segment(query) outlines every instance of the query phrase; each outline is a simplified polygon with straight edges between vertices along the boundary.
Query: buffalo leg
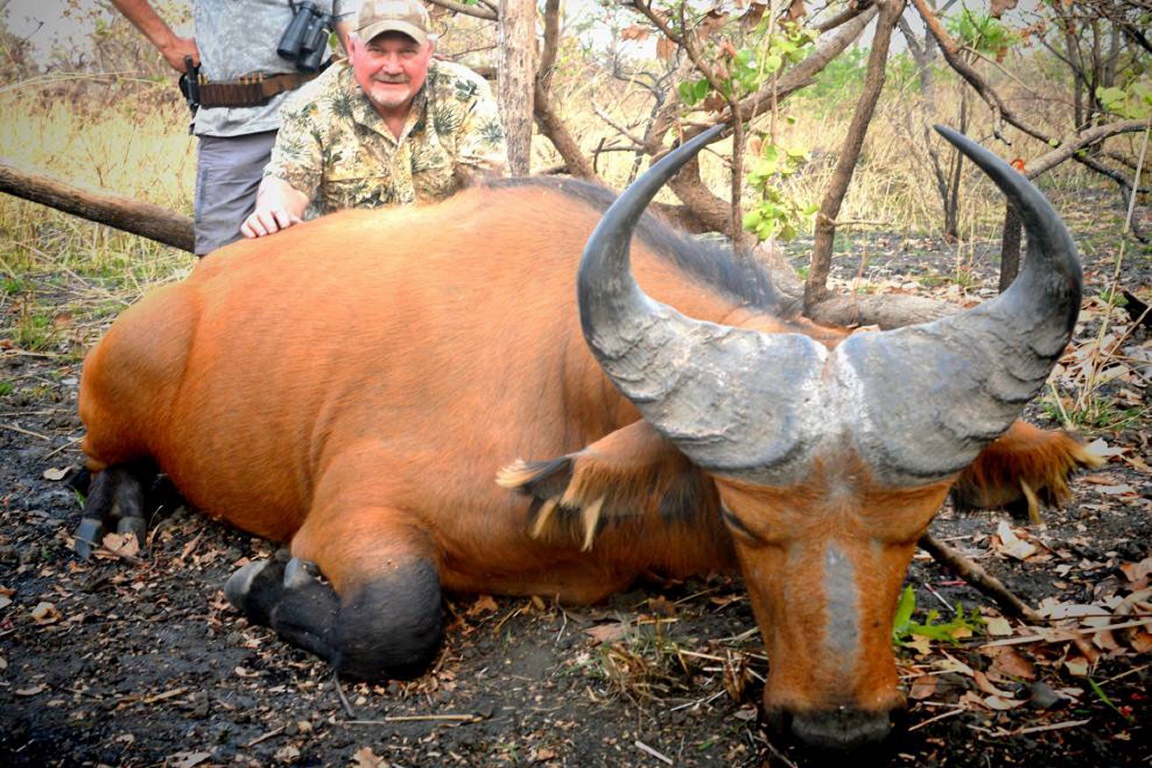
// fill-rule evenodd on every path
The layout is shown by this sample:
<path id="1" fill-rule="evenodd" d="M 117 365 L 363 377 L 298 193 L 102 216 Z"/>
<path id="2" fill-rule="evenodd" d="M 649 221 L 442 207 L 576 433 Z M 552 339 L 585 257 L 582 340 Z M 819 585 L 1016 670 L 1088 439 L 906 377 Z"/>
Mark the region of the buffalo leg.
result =
<path id="1" fill-rule="evenodd" d="M 431 563 L 416 560 L 392 577 L 365 581 L 348 587 L 340 597 L 327 582 L 322 581 L 315 564 L 293 557 L 286 565 L 270 560 L 253 561 L 236 572 L 225 586 L 226 597 L 254 623 L 270 627 L 286 641 L 325 659 L 344 677 L 370 681 L 413 677 L 424 672 L 438 651 L 441 632 L 441 604 L 439 580 Z"/>
<path id="2" fill-rule="evenodd" d="M 75 551 L 83 559 L 89 558 L 94 548 L 99 546 L 105 535 L 111 530 L 120 533 L 133 533 L 143 547 L 147 528 L 144 512 L 144 486 L 141 469 L 131 465 L 114 465 L 100 472 L 93 477 L 83 509 L 82 520 L 75 534 Z"/>

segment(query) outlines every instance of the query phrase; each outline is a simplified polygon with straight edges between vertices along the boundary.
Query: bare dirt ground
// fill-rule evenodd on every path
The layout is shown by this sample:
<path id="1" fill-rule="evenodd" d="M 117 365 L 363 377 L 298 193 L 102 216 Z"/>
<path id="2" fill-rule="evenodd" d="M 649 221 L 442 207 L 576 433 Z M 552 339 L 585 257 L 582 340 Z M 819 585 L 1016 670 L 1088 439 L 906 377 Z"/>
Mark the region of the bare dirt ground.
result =
<path id="1" fill-rule="evenodd" d="M 816 764 L 810 756 L 765 734 L 758 705 L 767 664 L 740 581 L 722 575 L 684 583 L 648 585 L 592 608 L 562 608 L 544 600 L 462 596 L 447 601 L 447 643 L 433 671 L 415 682 L 377 686 L 338 683 L 324 665 L 238 617 L 219 588 L 244 559 L 269 556 L 273 545 L 179 509 L 157 523 L 145 554 L 124 560 L 107 554 L 82 564 L 70 552 L 80 506 L 63 475 L 79 461 L 75 407 L 78 367 L 65 339 L 60 352 L 34 354 L 0 341 L 0 456 L 0 765 L 7 766 L 628 766 L 803 766 Z M 898 654 L 910 697 L 909 728 L 876 763 L 897 766 L 1152 766 L 1152 594 L 1152 481 L 1148 441 L 1149 332 L 1096 297 L 1087 303 L 1076 345 L 1054 379 L 1065 408 L 1075 408 L 1075 389 L 1095 375 L 1090 406 L 1096 415 L 1080 432 L 1108 456 L 1108 464 L 1076 481 L 1076 499 L 1035 526 L 994 513 L 959 516 L 946 509 L 934 525 L 934 533 L 997 575 L 1047 620 L 1036 626 L 1005 618 L 992 602 L 923 554 L 915 560 L 907 582 L 915 588 L 916 622 L 938 628 L 904 636 Z M 956 288 L 932 288 L 934 276 L 953 277 L 962 270 L 969 295 L 995 284 L 995 247 L 985 243 L 967 253 L 937 241 L 872 236 L 859 240 L 842 265 L 846 282 L 859 275 L 888 289 L 910 290 L 907 275 L 918 275 L 918 289 L 963 299 Z M 1068 220 L 1084 247 L 1090 296 L 1097 297 L 1116 273 L 1119 237 L 1095 230 L 1100 217 L 1091 202 Z M 1152 293 L 1152 253 L 1130 240 L 1119 283 L 1147 301 Z M 1029 416 L 1051 426 L 1054 408 L 1035 406 Z M 984 623 L 956 620 L 957 603 Z"/>

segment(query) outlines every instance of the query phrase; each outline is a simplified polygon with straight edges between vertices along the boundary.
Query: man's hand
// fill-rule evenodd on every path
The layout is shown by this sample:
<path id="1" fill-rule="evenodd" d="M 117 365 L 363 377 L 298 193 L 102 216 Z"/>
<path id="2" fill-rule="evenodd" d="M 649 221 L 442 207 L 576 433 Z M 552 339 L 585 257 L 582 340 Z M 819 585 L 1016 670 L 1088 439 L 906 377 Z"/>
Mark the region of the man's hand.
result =
<path id="1" fill-rule="evenodd" d="M 301 222 L 303 213 L 309 202 L 308 197 L 283 180 L 273 176 L 266 176 L 261 183 L 254 212 L 242 223 L 240 230 L 243 237 L 254 238 L 273 234 Z"/>
<path id="2" fill-rule="evenodd" d="M 243 223 L 240 230 L 243 236 L 249 238 L 254 238 L 273 234 L 296 224 L 301 223 L 302 219 L 284 208 L 268 209 L 264 210 L 258 205 L 256 209 Z"/>
<path id="3" fill-rule="evenodd" d="M 200 60 L 198 49 L 194 39 L 178 37 L 156 11 L 148 0 L 111 0 L 112 4 L 157 48 L 171 67 L 182 74 L 186 73 L 185 56 L 191 56 L 194 65 L 199 66 Z"/>
<path id="4" fill-rule="evenodd" d="M 160 47 L 160 51 L 169 65 L 182 74 L 186 74 L 185 57 L 191 57 L 194 66 L 199 66 L 200 62 L 199 52 L 194 38 L 173 37 L 170 41 Z"/>

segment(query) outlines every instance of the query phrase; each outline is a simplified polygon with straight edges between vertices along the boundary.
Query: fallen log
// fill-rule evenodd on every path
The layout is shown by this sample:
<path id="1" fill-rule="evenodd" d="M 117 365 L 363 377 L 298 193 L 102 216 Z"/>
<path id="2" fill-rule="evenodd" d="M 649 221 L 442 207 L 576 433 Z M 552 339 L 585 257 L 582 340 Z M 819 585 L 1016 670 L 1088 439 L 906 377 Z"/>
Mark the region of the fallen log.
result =
<path id="1" fill-rule="evenodd" d="M 189 252 L 194 252 L 193 219 L 159 206 L 119 195 L 82 189 L 41 174 L 32 173 L 16 168 L 7 158 L 0 158 L 0 191 L 27 200 L 156 241 Z"/>

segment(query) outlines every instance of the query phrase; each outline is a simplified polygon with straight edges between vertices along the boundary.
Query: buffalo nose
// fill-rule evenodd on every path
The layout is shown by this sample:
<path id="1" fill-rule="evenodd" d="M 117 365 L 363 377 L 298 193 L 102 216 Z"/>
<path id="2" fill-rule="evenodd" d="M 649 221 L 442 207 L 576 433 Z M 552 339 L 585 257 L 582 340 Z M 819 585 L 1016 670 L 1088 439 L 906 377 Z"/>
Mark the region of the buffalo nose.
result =
<path id="1" fill-rule="evenodd" d="M 868 711 L 844 707 L 833 710 L 791 714 L 791 733 L 802 742 L 812 747 L 845 751 L 852 751 L 881 743 L 889 736 L 894 726 L 888 711 Z"/>

